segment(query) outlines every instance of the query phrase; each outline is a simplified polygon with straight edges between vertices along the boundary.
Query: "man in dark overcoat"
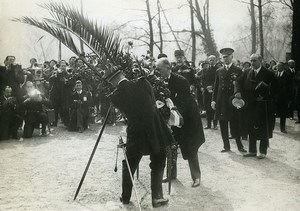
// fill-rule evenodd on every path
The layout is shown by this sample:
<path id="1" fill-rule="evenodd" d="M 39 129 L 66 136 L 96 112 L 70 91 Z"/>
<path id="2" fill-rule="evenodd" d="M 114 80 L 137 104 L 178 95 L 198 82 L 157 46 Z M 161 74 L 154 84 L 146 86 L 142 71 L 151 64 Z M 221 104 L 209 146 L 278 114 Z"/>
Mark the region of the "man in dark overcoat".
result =
<path id="1" fill-rule="evenodd" d="M 209 61 L 202 64 L 204 67 L 207 66 L 207 68 L 203 68 L 202 73 L 202 84 L 204 91 L 204 108 L 206 112 L 207 126 L 203 129 L 209 129 L 211 128 L 211 124 L 213 121 L 213 128 L 217 128 L 217 120 L 214 119 L 214 113 L 215 113 L 211 106 L 212 97 L 214 82 L 215 82 L 216 70 L 219 69 L 215 66 L 216 56 L 212 55 L 208 57 Z"/>
<path id="2" fill-rule="evenodd" d="M 178 143 L 180 147 L 182 154 L 183 158 L 188 161 L 190 169 L 192 179 L 193 179 L 192 187 L 196 187 L 200 185 L 200 177 L 201 175 L 198 157 L 198 149 L 205 141 L 201 117 L 200 116 L 200 112 L 196 102 L 190 92 L 190 85 L 187 79 L 175 73 L 171 73 L 171 66 L 167 58 L 162 58 L 157 61 L 156 66 L 162 77 L 168 81 L 168 87 L 171 93 L 170 98 L 173 102 L 182 116 L 184 123 L 181 128 L 176 127 L 172 127 L 174 134 L 175 139 Z M 173 168 L 171 178 L 167 179 L 174 179 L 177 177 L 176 173 L 176 163 L 173 163 Z"/>
<path id="3" fill-rule="evenodd" d="M 292 78 L 286 71 L 284 71 L 283 63 L 282 62 L 278 62 L 277 67 L 278 72 L 277 73 L 278 86 L 278 90 L 276 94 L 275 102 L 276 106 L 276 116 L 280 118 L 280 129 L 282 133 L 287 133 L 286 128 L 286 119 L 288 115 L 288 106 L 291 101 L 293 95 L 293 91 Z"/>
<path id="4" fill-rule="evenodd" d="M 120 110 L 124 114 L 127 119 L 127 133 L 126 154 L 132 174 L 134 174 L 143 155 L 150 155 L 151 181 L 151 187 L 152 203 L 153 207 L 158 207 L 167 204 L 168 200 L 163 198 L 162 179 L 164 171 L 166 156 L 166 147 L 170 145 L 173 141 L 173 137 L 162 116 L 156 106 L 156 101 L 154 95 L 153 89 L 150 84 L 145 78 L 141 78 L 134 82 L 127 79 L 118 67 L 109 69 L 103 77 L 114 86 L 118 89 L 111 95 L 111 100 L 114 106 Z M 122 163 L 123 168 L 122 175 L 122 194 L 120 199 L 124 205 L 129 203 L 132 191 L 132 182 L 130 178 L 128 167 L 124 159 Z"/>
<path id="5" fill-rule="evenodd" d="M 249 152 L 243 156 L 246 157 L 254 157 L 256 156 L 261 159 L 265 158 L 267 153 L 267 149 L 269 142 L 269 138 L 271 138 L 274 127 L 274 110 L 273 106 L 274 100 L 274 96 L 276 95 L 277 85 L 277 80 L 275 74 L 269 70 L 262 66 L 262 57 L 256 54 L 252 54 L 250 58 L 252 67 L 249 71 L 245 72 L 242 77 L 241 76 L 237 82 L 237 91 L 235 95 L 238 98 L 243 98 L 248 104 L 244 113 L 245 114 L 244 118 L 247 118 L 248 125 L 249 141 Z M 257 156 L 257 152 L 256 143 L 257 140 L 260 140 L 260 145 L 259 150 L 260 154 Z"/>
<path id="6" fill-rule="evenodd" d="M 231 133 L 236 141 L 237 147 L 240 152 L 246 152 L 241 141 L 241 136 L 239 126 L 239 115 L 236 115 L 238 111 L 234 110 L 229 101 L 235 92 L 235 82 L 238 77 L 242 74 L 242 70 L 238 67 L 237 67 L 232 63 L 233 55 L 234 50 L 230 48 L 222 48 L 220 52 L 224 61 L 224 66 L 217 70 L 213 91 L 211 106 L 215 110 L 215 119 L 219 120 L 222 139 L 223 140 L 224 148 L 221 152 L 226 152 L 230 151 L 229 132 L 229 123 Z"/>

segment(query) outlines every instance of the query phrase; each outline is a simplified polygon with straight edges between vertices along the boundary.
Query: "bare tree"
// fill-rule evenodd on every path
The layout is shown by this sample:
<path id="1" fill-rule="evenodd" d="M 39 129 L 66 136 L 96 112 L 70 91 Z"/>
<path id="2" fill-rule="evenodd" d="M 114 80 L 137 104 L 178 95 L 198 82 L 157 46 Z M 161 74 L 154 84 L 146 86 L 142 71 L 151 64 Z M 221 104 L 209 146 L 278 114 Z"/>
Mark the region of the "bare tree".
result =
<path id="1" fill-rule="evenodd" d="M 217 49 L 210 26 L 209 19 L 208 20 L 209 14 L 209 0 L 206 0 L 206 1 L 203 7 L 203 16 L 202 14 L 198 0 L 195 0 L 195 4 L 194 11 L 195 15 L 199 22 L 201 27 L 201 33 L 197 33 L 198 36 L 200 36 L 203 42 L 204 50 L 207 55 L 214 55 L 218 56 L 219 54 L 217 50 Z"/>
<path id="2" fill-rule="evenodd" d="M 153 55 L 154 37 L 153 36 L 153 27 L 152 22 L 153 18 L 152 18 L 150 9 L 149 0 L 146 0 L 147 12 L 148 19 L 149 29 L 149 48 L 151 56 Z"/>
<path id="3" fill-rule="evenodd" d="M 160 7 L 159 4 L 160 6 L 160 2 L 161 1 L 157 0 L 157 4 L 158 16 L 158 24 L 159 34 L 160 42 L 159 49 L 160 53 L 163 53 L 163 41 L 162 32 L 161 17 Z"/>
<path id="4" fill-rule="evenodd" d="M 251 50 L 251 54 L 255 53 L 256 51 L 256 44 L 257 46 L 256 39 L 256 29 L 257 25 L 256 27 L 255 11 L 254 4 L 254 0 L 250 0 L 250 8 L 251 24 L 251 34 L 252 42 L 251 40 L 252 45 Z"/>
<path id="5" fill-rule="evenodd" d="M 193 5 L 193 1 L 191 0 L 189 0 L 190 8 L 191 24 L 191 29 L 192 45 L 192 61 L 195 62 L 196 58 L 196 36 L 195 31 L 194 18 Z"/>
<path id="6" fill-rule="evenodd" d="M 259 29 L 260 45 L 260 54 L 262 57 L 263 59 L 264 55 L 264 43 L 263 28 L 263 16 L 262 9 L 263 5 L 262 4 L 262 0 L 258 0 L 258 6 L 257 4 L 258 9 L 259 19 Z"/>

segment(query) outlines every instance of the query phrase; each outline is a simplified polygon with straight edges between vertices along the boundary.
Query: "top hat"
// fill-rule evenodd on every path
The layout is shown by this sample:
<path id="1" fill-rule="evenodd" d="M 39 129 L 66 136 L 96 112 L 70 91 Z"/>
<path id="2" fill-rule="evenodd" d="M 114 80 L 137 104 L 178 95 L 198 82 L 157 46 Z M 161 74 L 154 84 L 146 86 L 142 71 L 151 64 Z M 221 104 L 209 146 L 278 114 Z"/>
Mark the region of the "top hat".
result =
<path id="1" fill-rule="evenodd" d="M 174 55 L 176 56 L 174 57 L 180 56 L 184 56 L 184 51 L 182 50 L 175 50 Z"/>
<path id="2" fill-rule="evenodd" d="M 111 80 L 120 73 L 121 73 L 121 71 L 120 66 L 113 66 L 109 68 L 105 71 L 105 72 L 102 78 L 105 80 L 109 81 Z"/>
<path id="3" fill-rule="evenodd" d="M 232 48 L 222 48 L 220 51 L 221 54 L 227 56 L 231 55 L 234 51 Z"/>

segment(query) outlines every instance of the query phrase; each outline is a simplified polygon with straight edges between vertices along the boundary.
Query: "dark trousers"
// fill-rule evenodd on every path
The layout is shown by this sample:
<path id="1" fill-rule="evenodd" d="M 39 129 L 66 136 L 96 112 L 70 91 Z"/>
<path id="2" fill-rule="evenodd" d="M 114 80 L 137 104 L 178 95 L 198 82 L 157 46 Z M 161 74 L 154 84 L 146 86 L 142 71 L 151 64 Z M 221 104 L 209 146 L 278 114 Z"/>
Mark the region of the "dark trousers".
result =
<path id="1" fill-rule="evenodd" d="M 249 152 L 252 153 L 257 153 L 257 147 L 256 142 L 258 141 L 251 135 L 253 134 L 249 134 Z M 261 153 L 266 155 L 267 154 L 268 140 L 267 138 L 263 138 L 262 140 L 261 138 L 259 150 L 260 152 Z"/>
<path id="2" fill-rule="evenodd" d="M 151 189 L 152 199 L 156 199 L 163 198 L 162 181 L 164 170 L 166 157 L 166 153 L 163 149 L 160 153 L 156 154 L 151 154 L 150 157 L 151 163 L 150 161 L 151 175 Z M 129 202 L 132 193 L 132 189 L 133 185 L 130 176 L 129 172 L 128 167 L 125 160 L 123 160 L 122 163 L 122 199 L 124 200 L 128 200 Z M 132 172 L 132 178 L 134 174 L 143 155 L 130 155 L 126 152 L 131 172 Z"/>
<path id="3" fill-rule="evenodd" d="M 230 150 L 229 133 L 228 131 L 229 121 L 226 121 L 220 120 L 220 126 L 221 134 L 224 146 L 224 149 L 229 150 Z M 239 131 L 238 126 L 238 121 L 230 121 L 231 126 L 231 130 L 234 130 L 234 135 L 238 149 L 242 149 L 244 148 L 238 131 Z"/>
<path id="4" fill-rule="evenodd" d="M 208 110 L 206 112 L 207 126 L 209 128 L 211 128 L 211 124 L 213 121 L 213 127 L 216 127 L 217 125 L 217 120 L 214 120 L 214 111 Z"/>
<path id="5" fill-rule="evenodd" d="M 200 178 L 201 174 L 199 162 L 198 157 L 198 153 L 196 150 L 195 152 L 191 152 L 191 154 L 188 159 L 187 158 L 189 164 L 191 176 L 193 180 Z M 172 149 L 171 151 L 172 155 L 171 166 L 171 179 L 176 179 L 177 177 L 177 158 L 178 152 L 177 154 L 177 149 Z M 167 175 L 169 175 L 169 169 L 167 169 Z"/>
<path id="6" fill-rule="evenodd" d="M 286 127 L 286 117 L 284 116 L 285 117 L 280 117 L 280 129 L 281 131 L 285 131 Z"/>
<path id="7" fill-rule="evenodd" d="M 201 173 L 200 168 L 198 157 L 198 153 L 193 153 L 193 155 L 192 155 L 188 158 L 188 162 L 189 164 L 191 176 L 193 180 L 198 179 L 201 177 Z"/>

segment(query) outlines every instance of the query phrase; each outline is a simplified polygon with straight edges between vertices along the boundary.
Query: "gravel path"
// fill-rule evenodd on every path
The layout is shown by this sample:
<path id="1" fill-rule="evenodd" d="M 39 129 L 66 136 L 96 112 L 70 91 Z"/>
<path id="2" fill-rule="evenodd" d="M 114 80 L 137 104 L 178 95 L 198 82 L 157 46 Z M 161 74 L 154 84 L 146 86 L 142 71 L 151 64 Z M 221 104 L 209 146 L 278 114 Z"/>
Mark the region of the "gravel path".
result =
<path id="1" fill-rule="evenodd" d="M 53 136 L 42 138 L 36 133 L 33 139 L 0 141 L 0 210 L 111 210 L 137 210 L 136 198 L 132 196 L 130 205 L 124 206 L 118 200 L 121 190 L 121 160 L 123 156 L 121 151 L 119 152 L 118 173 L 114 172 L 116 149 L 119 135 L 125 136 L 125 129 L 124 125 L 107 126 L 99 145 L 88 173 L 76 201 L 72 200 L 90 154 L 94 146 L 101 125 L 96 124 L 83 133 L 68 132 L 61 125 L 52 131 Z M 192 189 L 188 164 L 179 154 L 178 165 L 178 180 L 173 182 L 171 195 L 167 195 L 167 184 L 163 185 L 165 196 L 170 199 L 169 205 L 155 210 L 168 210 L 172 211 L 197 210 L 300 210 L 300 125 L 295 125 L 293 121 L 287 120 L 289 134 L 283 134 L 278 131 L 278 122 L 272 140 L 271 140 L 267 158 L 259 161 L 255 158 L 243 158 L 237 149 L 235 143 L 231 140 L 232 152 L 228 153 L 220 153 L 222 143 L 219 131 L 211 130 L 205 130 L 206 142 L 199 150 L 199 157 L 202 174 L 201 187 Z M 142 210 L 152 210 L 150 191 L 150 180 L 149 157 L 145 156 L 142 160 L 140 166 L 140 178 L 136 183 L 141 200 Z M 243 141 L 246 147 L 248 145 L 247 141 Z"/>

